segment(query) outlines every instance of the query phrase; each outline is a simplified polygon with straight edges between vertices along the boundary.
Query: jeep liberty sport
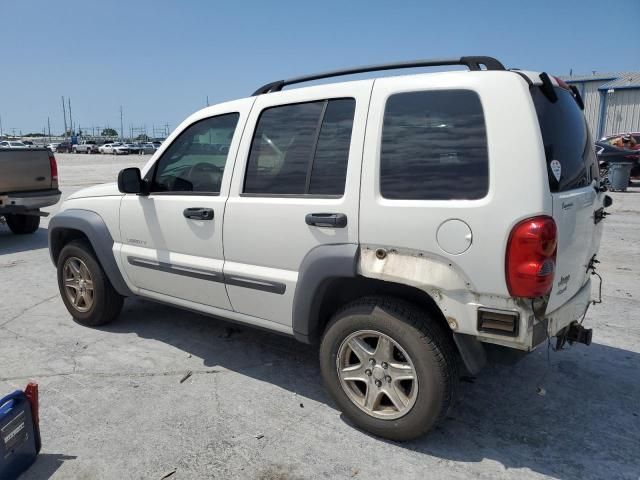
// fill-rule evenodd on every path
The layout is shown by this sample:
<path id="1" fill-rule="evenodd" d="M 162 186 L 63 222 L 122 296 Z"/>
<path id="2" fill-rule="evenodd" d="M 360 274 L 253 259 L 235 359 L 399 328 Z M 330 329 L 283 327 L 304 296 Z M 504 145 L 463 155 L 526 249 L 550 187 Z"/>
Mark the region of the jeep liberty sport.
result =
<path id="1" fill-rule="evenodd" d="M 337 406 L 360 428 L 389 439 L 406 440 L 428 432 L 452 405 L 460 374 L 475 374 L 485 365 L 489 351 L 528 352 L 550 339 L 590 344 L 591 332 L 580 325 L 591 300 L 591 286 L 606 208 L 611 202 L 601 187 L 594 149 L 585 121 L 579 92 L 545 73 L 509 70 L 491 56 L 466 58 L 411 62 L 350 69 L 269 83 L 247 98 L 204 108 L 183 121 L 141 170 L 130 167 L 119 172 L 118 183 L 87 188 L 70 196 L 49 225 L 50 254 L 57 269 L 61 297 L 75 321 L 93 327 L 112 321 L 119 313 L 125 296 L 139 296 L 285 334 L 319 347 L 322 377 Z M 369 79 L 289 89 L 284 86 L 356 73 L 444 65 L 463 65 L 469 69 Z"/>

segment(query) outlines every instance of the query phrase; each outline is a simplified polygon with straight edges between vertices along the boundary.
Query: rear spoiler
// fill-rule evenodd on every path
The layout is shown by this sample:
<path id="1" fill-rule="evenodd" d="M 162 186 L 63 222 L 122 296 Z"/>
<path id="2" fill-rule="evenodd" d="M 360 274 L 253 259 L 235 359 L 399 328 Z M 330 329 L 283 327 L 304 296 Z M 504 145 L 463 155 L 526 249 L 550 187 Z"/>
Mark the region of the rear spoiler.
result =
<path id="1" fill-rule="evenodd" d="M 545 71 L 539 75 L 539 77 L 542 83 L 539 87 L 547 99 L 552 103 L 556 103 L 558 99 L 557 95 L 554 89 L 554 85 L 549 75 Z M 574 85 L 570 85 L 558 77 L 553 77 L 559 87 L 569 91 L 581 110 L 584 110 L 584 103 L 578 88 Z"/>

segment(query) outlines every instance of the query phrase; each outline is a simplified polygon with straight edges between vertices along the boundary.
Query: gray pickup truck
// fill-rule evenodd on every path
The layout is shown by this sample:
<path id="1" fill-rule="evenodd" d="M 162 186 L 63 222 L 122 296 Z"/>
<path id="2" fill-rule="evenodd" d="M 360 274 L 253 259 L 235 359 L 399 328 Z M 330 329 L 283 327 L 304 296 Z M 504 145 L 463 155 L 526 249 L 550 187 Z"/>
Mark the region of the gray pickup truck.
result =
<path id="1" fill-rule="evenodd" d="M 49 215 L 39 208 L 54 205 L 59 201 L 61 194 L 58 185 L 57 163 L 54 154 L 46 148 L 18 149 L 5 148 L 0 148 L 0 221 L 2 216 L 14 234 L 27 234 L 35 232 L 39 228 L 40 217 Z"/>
<path id="2" fill-rule="evenodd" d="M 98 146 L 95 141 L 89 140 L 83 140 L 77 144 L 72 146 L 72 153 L 84 153 L 89 154 L 94 153 L 98 153 Z"/>

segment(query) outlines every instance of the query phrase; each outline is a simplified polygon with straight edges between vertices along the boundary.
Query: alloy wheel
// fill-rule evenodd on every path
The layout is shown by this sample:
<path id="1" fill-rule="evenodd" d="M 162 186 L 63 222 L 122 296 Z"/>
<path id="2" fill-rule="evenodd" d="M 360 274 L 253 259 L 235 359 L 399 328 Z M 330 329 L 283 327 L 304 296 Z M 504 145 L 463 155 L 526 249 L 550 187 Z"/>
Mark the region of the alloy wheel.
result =
<path id="1" fill-rule="evenodd" d="M 397 342 L 387 335 L 373 330 L 361 330 L 350 334 L 340 345 L 336 359 L 336 367 L 341 386 L 351 401 L 359 408 L 370 416 L 383 419 L 397 419 L 407 414 L 415 404 L 418 391 L 418 381 L 413 362 L 407 353 Z"/>
<path id="2" fill-rule="evenodd" d="M 72 305 L 76 310 L 83 313 L 90 310 L 94 301 L 94 289 L 92 277 L 90 272 L 84 261 L 77 257 L 72 256 L 66 259 L 63 268 L 63 283 L 65 294 Z"/>

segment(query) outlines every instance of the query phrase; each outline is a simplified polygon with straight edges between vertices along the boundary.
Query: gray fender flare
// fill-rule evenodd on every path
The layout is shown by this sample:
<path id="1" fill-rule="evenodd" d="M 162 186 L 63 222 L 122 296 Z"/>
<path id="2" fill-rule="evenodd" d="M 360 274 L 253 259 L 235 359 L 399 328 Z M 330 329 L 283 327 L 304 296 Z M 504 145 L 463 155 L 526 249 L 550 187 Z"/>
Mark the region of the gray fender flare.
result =
<path id="1" fill-rule="evenodd" d="M 318 335 L 319 313 L 320 305 L 327 287 L 331 281 L 337 278 L 356 277 L 359 245 L 355 244 L 330 244 L 317 246 L 307 253 L 301 263 L 293 301 L 292 315 L 294 336 L 300 341 L 307 343 L 312 343 Z"/>
<path id="2" fill-rule="evenodd" d="M 126 284 L 116 263 L 113 253 L 114 241 L 102 217 L 95 212 L 81 209 L 68 209 L 57 214 L 49 221 L 48 234 L 49 250 L 52 262 L 56 265 L 57 261 L 57 256 L 62 247 L 60 243 L 66 230 L 74 230 L 82 232 L 88 239 L 107 277 L 117 292 L 124 296 L 132 296 L 133 294 Z"/>

